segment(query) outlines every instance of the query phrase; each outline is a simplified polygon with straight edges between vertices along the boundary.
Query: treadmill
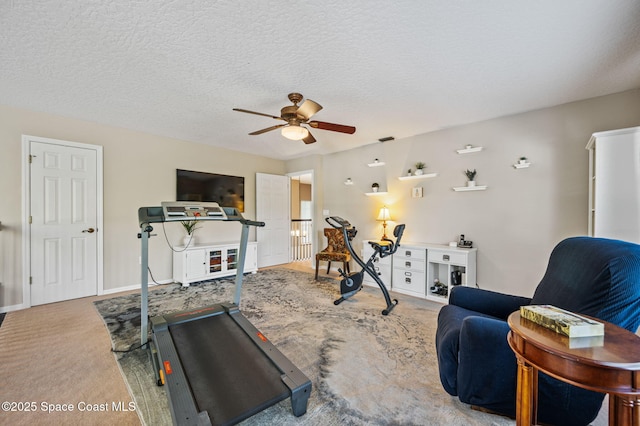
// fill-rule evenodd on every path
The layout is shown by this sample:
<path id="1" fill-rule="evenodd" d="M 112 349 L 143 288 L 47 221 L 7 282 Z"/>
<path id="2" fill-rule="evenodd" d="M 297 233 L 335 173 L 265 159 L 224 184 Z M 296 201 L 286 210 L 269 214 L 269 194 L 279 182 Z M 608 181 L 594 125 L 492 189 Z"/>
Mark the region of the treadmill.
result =
<path id="1" fill-rule="evenodd" d="M 292 411 L 295 416 L 305 415 L 311 390 L 311 381 L 267 339 L 239 310 L 240 299 L 249 230 L 250 226 L 264 226 L 264 223 L 246 220 L 236 208 L 220 207 L 217 203 L 179 202 L 164 202 L 158 207 L 140 207 L 138 213 L 141 231 L 138 235 L 141 240 L 141 345 L 149 343 L 149 349 L 158 385 L 165 385 L 174 425 L 231 425 L 239 422 L 287 398 L 291 398 Z M 148 241 L 153 230 L 151 224 L 183 220 L 207 221 L 211 220 L 240 222 L 242 227 L 237 270 L 234 302 L 216 304 L 191 310 L 151 317 L 152 341 L 148 341 Z"/>

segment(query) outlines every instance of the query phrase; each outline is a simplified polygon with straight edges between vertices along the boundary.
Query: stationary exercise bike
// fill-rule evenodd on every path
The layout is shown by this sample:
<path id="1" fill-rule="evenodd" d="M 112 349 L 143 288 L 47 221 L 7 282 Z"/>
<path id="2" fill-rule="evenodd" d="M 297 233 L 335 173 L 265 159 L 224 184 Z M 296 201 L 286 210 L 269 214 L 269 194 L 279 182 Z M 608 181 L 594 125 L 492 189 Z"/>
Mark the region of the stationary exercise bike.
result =
<path id="1" fill-rule="evenodd" d="M 397 299 L 391 300 L 388 290 L 376 271 L 374 265 L 377 257 L 382 258 L 389 256 L 395 253 L 399 246 L 405 226 L 404 224 L 397 225 L 394 229 L 393 234 L 396 239 L 395 241 L 384 237 L 381 241 L 368 241 L 374 250 L 374 252 L 366 263 L 356 254 L 352 246 L 351 242 L 357 233 L 356 228 L 352 226 L 348 221 L 336 216 L 331 216 L 324 219 L 328 224 L 337 229 L 341 229 L 343 234 L 345 244 L 352 257 L 362 268 L 361 272 L 346 273 L 341 269 L 337 269 L 343 278 L 340 284 L 341 297 L 333 302 L 336 306 L 352 296 L 362 289 L 363 278 L 365 273 L 369 274 L 376 282 L 380 288 L 384 296 L 387 306 L 381 313 L 387 316 L 398 303 Z"/>

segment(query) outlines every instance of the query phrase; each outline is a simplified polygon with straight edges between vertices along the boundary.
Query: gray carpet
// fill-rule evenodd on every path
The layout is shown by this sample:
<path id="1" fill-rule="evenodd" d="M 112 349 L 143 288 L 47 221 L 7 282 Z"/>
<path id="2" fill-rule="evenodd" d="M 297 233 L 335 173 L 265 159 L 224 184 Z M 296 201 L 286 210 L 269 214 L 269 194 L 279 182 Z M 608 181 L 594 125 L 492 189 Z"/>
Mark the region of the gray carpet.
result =
<path id="1" fill-rule="evenodd" d="M 514 425 L 513 420 L 472 410 L 444 392 L 439 382 L 434 343 L 436 317 L 440 305 L 424 300 L 394 294 L 401 302 L 389 316 L 380 315 L 385 303 L 378 289 L 366 288 L 353 298 L 335 307 L 332 302 L 339 294 L 338 281 L 325 279 L 315 282 L 311 274 L 285 269 L 268 269 L 245 277 L 240 307 L 244 315 L 311 379 L 313 386 L 307 413 L 297 419 L 291 412 L 290 401 L 286 400 L 244 421 L 245 425 L 451 425 Z M 170 425 L 171 418 L 163 388 L 155 385 L 151 365 L 145 351 L 138 349 L 131 352 L 118 354 L 118 361 L 143 418 L 148 425 Z M 233 279 L 221 279 L 183 289 L 175 283 L 150 292 L 149 316 L 233 300 Z M 139 344 L 139 294 L 94 302 L 111 334 L 115 350 L 127 350 Z"/>

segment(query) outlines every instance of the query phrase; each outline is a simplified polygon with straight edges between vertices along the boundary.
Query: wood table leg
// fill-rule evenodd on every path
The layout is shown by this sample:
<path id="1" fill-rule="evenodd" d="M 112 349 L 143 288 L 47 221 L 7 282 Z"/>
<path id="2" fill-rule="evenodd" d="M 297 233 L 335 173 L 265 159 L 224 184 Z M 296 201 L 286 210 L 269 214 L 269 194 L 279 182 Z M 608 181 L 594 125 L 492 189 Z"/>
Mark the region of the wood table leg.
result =
<path id="1" fill-rule="evenodd" d="M 640 426 L 640 400 L 637 396 L 615 395 L 609 394 L 609 425 L 612 426 Z"/>
<path id="2" fill-rule="evenodd" d="M 529 426 L 537 423 L 537 371 L 534 367 L 529 365 L 522 359 L 518 357 L 517 362 L 518 367 L 517 372 L 516 414 L 516 426 Z"/>

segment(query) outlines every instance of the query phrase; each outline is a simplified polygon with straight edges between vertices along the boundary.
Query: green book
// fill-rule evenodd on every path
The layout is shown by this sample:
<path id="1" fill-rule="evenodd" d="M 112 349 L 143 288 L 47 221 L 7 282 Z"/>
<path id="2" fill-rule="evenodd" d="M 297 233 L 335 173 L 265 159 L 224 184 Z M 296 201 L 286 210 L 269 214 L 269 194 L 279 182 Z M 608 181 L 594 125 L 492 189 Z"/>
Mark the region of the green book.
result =
<path id="1" fill-rule="evenodd" d="M 572 338 L 578 337 L 599 336 L 604 335 L 604 324 L 591 319 L 565 310 L 551 305 L 528 305 L 520 307 L 520 313 L 521 317 L 525 318 L 549 329 Z"/>

